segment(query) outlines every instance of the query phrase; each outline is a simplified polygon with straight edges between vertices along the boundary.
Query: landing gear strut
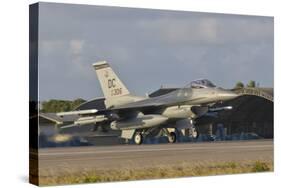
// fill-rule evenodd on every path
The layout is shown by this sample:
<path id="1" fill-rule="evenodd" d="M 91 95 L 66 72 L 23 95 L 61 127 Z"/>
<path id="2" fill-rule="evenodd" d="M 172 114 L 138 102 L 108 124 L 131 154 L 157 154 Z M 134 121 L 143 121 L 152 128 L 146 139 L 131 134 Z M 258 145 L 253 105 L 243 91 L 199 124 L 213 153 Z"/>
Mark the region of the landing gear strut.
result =
<path id="1" fill-rule="evenodd" d="M 197 129 L 195 127 L 191 127 L 193 128 L 190 128 L 190 134 L 192 138 L 197 139 L 199 137 L 199 133 Z"/>
<path id="2" fill-rule="evenodd" d="M 138 145 L 142 144 L 143 140 L 143 137 L 141 133 L 139 132 L 137 132 L 134 136 L 134 142 Z"/>
<path id="3" fill-rule="evenodd" d="M 189 134 L 193 139 L 197 139 L 199 136 L 199 132 L 195 125 L 196 122 L 192 119 L 190 119 L 190 125 L 191 125 L 189 129 Z"/>

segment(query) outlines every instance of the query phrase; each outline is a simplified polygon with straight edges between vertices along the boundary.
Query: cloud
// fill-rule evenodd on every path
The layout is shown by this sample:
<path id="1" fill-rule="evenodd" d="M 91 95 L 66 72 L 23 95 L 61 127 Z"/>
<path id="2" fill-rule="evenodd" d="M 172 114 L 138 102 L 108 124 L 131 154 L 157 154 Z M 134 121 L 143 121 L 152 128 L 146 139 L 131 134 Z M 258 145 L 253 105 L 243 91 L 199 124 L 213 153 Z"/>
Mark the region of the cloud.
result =
<path id="1" fill-rule="evenodd" d="M 207 43 L 212 42 L 216 42 L 217 38 L 217 26 L 216 19 L 210 18 L 191 19 L 173 18 L 159 18 L 161 19 L 147 20 L 142 20 L 137 24 L 140 28 L 148 33 L 157 37 L 161 40 L 170 43 L 179 44 L 177 43 L 197 42 L 199 41 Z"/>
<path id="2" fill-rule="evenodd" d="M 212 80 L 222 87 L 232 87 L 235 81 L 253 79 L 258 81 L 265 86 L 273 86 L 273 19 L 269 17 L 243 16 L 235 15 L 200 13 L 177 11 L 167 11 L 139 9 L 70 5 L 66 6 L 60 4 L 44 3 L 40 6 L 39 33 L 39 61 L 41 98 L 73 98 L 82 97 L 87 99 L 102 95 L 91 63 L 102 60 L 108 61 L 127 86 L 138 95 L 157 89 L 162 84 L 166 85 L 181 86 L 186 82 L 197 78 L 204 77 Z"/>
<path id="3" fill-rule="evenodd" d="M 256 43 L 273 42 L 273 19 L 269 17 L 239 16 L 227 16 L 223 17 L 218 18 L 218 33 L 219 37 L 218 37 L 221 41 L 223 43 Z"/>
<path id="4" fill-rule="evenodd" d="M 81 54 L 81 52 L 82 52 L 85 41 L 83 40 L 72 39 L 72 41 L 71 39 L 69 43 L 70 47 L 70 50 L 72 54 L 77 55 Z"/>
<path id="5" fill-rule="evenodd" d="M 201 14 L 196 17 L 191 13 L 187 13 L 187 16 L 178 17 L 174 16 L 166 17 L 148 20 L 140 20 L 137 24 L 139 28 L 146 32 L 148 37 L 155 37 L 155 38 L 170 44 L 216 44 L 253 42 L 269 40 L 273 40 L 273 34 L 272 36 L 273 28 L 272 19 L 267 17 L 261 17 L 230 15 L 206 14 Z"/>
<path id="6" fill-rule="evenodd" d="M 59 51 L 64 50 L 66 46 L 66 42 L 65 41 L 60 39 L 55 39 L 57 40 L 39 40 L 39 55 L 46 56 L 47 56 L 54 53 L 55 52 Z"/>

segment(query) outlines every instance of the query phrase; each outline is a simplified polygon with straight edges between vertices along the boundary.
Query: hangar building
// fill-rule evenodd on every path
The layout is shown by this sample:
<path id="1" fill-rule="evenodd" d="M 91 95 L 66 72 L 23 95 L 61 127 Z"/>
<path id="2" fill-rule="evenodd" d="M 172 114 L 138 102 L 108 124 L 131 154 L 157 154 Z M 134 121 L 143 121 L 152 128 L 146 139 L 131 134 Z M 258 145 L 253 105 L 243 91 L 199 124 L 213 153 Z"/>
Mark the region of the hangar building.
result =
<path id="1" fill-rule="evenodd" d="M 199 125 L 199 132 L 205 134 L 211 134 L 215 135 L 218 129 L 217 125 L 223 125 L 224 129 L 225 135 L 233 135 L 237 137 L 246 137 L 243 139 L 247 139 L 247 135 L 252 134 L 258 137 L 267 138 L 273 138 L 273 125 L 274 121 L 273 114 L 273 88 L 239 88 L 231 90 L 240 95 L 240 97 L 216 106 L 232 106 L 234 109 L 227 111 L 223 111 L 218 113 L 217 117 L 207 116 L 200 118 L 197 122 Z M 162 88 L 149 95 L 153 97 L 166 94 L 178 88 Z"/>

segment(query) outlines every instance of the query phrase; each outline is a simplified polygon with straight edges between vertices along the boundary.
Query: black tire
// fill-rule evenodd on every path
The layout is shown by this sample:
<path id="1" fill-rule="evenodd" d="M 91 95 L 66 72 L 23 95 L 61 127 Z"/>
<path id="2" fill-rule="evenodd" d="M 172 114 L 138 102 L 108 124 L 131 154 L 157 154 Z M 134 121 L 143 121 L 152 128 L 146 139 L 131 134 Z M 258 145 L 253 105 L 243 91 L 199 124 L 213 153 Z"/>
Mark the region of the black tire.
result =
<path id="1" fill-rule="evenodd" d="M 171 132 L 168 137 L 169 144 L 170 143 L 175 143 L 177 139 L 176 133 L 175 132 Z"/>
<path id="2" fill-rule="evenodd" d="M 139 145 L 143 143 L 143 137 L 141 133 L 136 133 L 134 136 L 134 140 L 135 144 Z"/>

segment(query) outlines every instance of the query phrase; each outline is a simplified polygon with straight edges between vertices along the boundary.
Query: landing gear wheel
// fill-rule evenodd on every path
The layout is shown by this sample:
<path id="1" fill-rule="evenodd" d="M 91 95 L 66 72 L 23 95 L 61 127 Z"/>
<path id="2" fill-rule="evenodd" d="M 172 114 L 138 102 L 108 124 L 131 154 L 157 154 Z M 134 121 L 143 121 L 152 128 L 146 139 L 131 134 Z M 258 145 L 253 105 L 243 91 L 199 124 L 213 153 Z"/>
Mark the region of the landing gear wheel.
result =
<path id="1" fill-rule="evenodd" d="M 176 137 L 177 139 L 176 134 L 175 132 L 170 132 L 172 133 L 169 133 L 168 139 L 169 143 L 175 143 L 176 141 Z"/>
<path id="2" fill-rule="evenodd" d="M 142 144 L 143 140 L 143 137 L 141 133 L 136 133 L 134 137 L 134 142 L 138 145 Z"/>

